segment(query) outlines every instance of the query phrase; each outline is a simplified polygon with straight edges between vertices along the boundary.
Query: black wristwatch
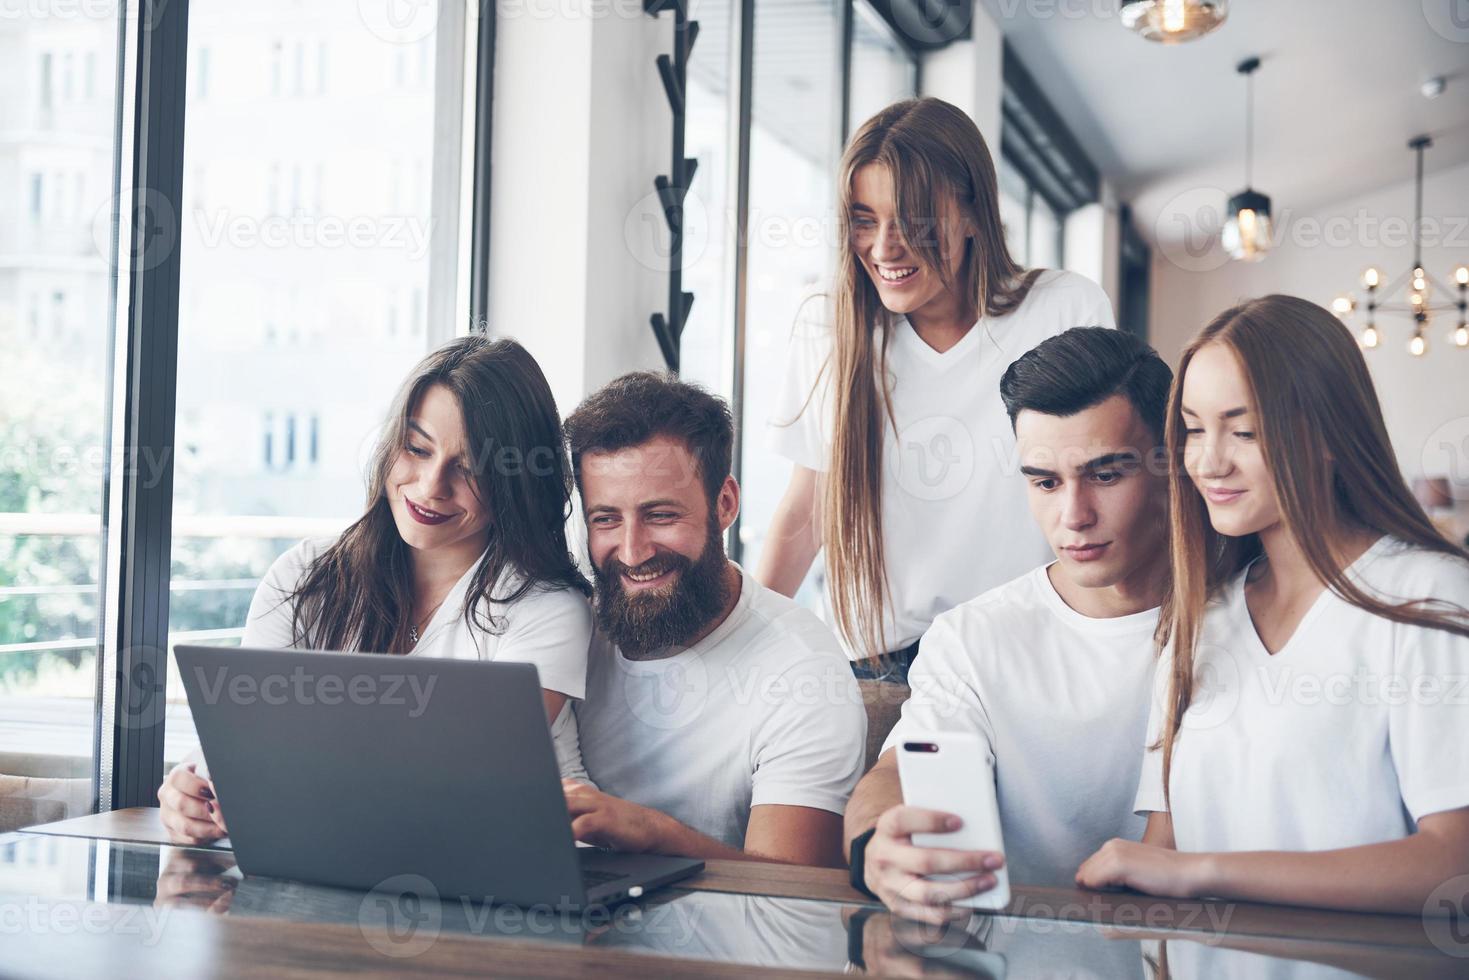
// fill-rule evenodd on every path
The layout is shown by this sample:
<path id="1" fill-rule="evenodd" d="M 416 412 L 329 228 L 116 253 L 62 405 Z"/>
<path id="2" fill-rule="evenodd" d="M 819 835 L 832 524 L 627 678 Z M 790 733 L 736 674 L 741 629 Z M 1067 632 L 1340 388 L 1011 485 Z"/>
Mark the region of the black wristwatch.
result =
<path id="1" fill-rule="evenodd" d="M 852 887 L 874 899 L 878 898 L 875 893 L 870 890 L 865 881 L 865 848 L 874 835 L 877 828 L 873 827 L 853 838 L 850 843 L 849 880 Z"/>

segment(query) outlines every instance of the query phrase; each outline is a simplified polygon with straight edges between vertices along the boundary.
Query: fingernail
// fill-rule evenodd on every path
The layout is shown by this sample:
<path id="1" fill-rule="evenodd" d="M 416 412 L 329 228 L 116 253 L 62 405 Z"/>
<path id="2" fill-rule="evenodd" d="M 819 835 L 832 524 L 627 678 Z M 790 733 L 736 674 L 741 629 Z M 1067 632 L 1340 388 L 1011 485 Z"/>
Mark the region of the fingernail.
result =
<path id="1" fill-rule="evenodd" d="M 215 798 L 212 791 L 208 787 L 200 789 L 200 795 L 207 800 L 212 800 Z"/>
<path id="2" fill-rule="evenodd" d="M 984 860 L 984 868 L 988 870 L 993 870 L 999 868 L 1001 864 L 1001 860 L 997 856 L 991 855 Z"/>
<path id="3" fill-rule="evenodd" d="M 213 802 L 206 804 L 208 812 L 212 815 L 215 811 L 215 808 Z"/>
<path id="4" fill-rule="evenodd" d="M 946 828 L 952 831 L 960 829 L 963 823 L 961 818 L 955 815 L 950 815 L 946 821 Z"/>

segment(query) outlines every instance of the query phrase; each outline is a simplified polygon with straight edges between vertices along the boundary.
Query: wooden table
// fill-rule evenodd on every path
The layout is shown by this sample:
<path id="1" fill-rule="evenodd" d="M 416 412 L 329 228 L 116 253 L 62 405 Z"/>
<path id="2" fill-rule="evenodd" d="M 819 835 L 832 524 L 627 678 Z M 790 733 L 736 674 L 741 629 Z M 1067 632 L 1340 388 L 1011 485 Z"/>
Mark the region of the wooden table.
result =
<path id="1" fill-rule="evenodd" d="M 292 976 L 331 970 L 399 975 L 424 972 L 456 974 L 493 971 L 522 975 L 565 977 L 730 976 L 780 976 L 780 972 L 733 964 L 659 958 L 593 948 L 548 948 L 484 937 L 443 935 L 428 952 L 409 961 L 393 960 L 374 951 L 356 927 L 212 915 L 180 909 L 154 945 L 132 944 L 113 931 L 66 939 L 64 959 L 68 974 L 85 974 L 120 951 L 141 976 L 197 975 L 202 962 L 209 972 L 246 976 Z M 1014 886 L 1007 914 L 1023 918 L 1093 923 L 1138 936 L 1177 936 L 1176 929 L 1195 934 L 1200 941 L 1274 956 L 1343 966 L 1372 977 L 1469 977 L 1469 943 L 1462 958 L 1447 956 L 1433 945 L 1419 917 L 1346 913 L 1260 904 L 1156 899 L 1134 893 Z M 710 860 L 704 873 L 679 884 L 679 888 L 747 895 L 809 899 L 872 907 L 872 901 L 849 887 L 844 871 L 755 862 Z M 156 844 L 169 843 L 155 808 L 135 808 L 29 827 L 24 832 Z M 19 943 L 7 936 L 3 968 L 48 974 L 60 947 L 56 942 Z M 103 905 L 109 915 L 122 915 L 125 910 Z"/>

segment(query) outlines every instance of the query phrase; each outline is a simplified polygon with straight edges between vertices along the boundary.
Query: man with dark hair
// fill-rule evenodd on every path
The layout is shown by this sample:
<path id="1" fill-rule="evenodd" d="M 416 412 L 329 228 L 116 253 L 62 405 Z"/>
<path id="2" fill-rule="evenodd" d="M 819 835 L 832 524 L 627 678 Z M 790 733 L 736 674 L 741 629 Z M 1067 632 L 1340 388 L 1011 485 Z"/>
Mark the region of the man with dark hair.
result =
<path id="1" fill-rule="evenodd" d="M 1131 809 L 1139 774 L 1154 664 L 1153 637 L 1168 579 L 1166 467 L 1162 465 L 1163 424 L 1172 372 L 1149 346 L 1128 334 L 1102 328 L 1075 328 L 1042 343 L 1009 366 L 999 386 L 1015 432 L 1018 456 L 1034 517 L 1047 537 L 1057 559 L 940 615 L 924 637 L 910 675 L 912 691 L 877 763 L 858 785 L 847 812 L 846 829 L 854 882 L 870 890 L 896 912 L 924 921 L 940 921 L 953 913 L 951 903 L 993 887 L 999 854 L 915 847 L 911 834 L 949 830 L 949 815 L 904 806 L 893 746 L 916 731 L 961 731 L 979 735 L 987 751 L 973 762 L 973 778 L 995 781 L 1011 882 L 1070 887 L 1080 862 L 1111 837 L 1139 839 L 1145 823 Z M 935 871 L 956 873 L 953 881 L 924 880 Z"/>
<path id="2" fill-rule="evenodd" d="M 597 632 L 589 657 L 586 699 L 575 704 L 583 760 L 594 786 L 568 781 L 565 785 L 576 838 L 615 849 L 722 858 L 747 856 L 794 863 L 841 866 L 841 813 L 861 772 L 867 718 L 845 654 L 831 630 L 809 611 L 755 581 L 725 555 L 723 536 L 738 512 L 741 491 L 731 475 L 733 425 L 725 403 L 702 389 L 663 374 L 640 372 L 621 377 L 587 398 L 564 423 L 587 526 L 588 553 L 594 573 Z"/>

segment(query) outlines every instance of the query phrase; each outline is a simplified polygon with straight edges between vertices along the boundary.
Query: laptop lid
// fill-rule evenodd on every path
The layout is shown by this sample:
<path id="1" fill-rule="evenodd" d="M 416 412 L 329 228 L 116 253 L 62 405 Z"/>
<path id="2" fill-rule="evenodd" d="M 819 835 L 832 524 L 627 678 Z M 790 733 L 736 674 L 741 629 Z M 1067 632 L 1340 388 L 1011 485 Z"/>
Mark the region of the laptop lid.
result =
<path id="1" fill-rule="evenodd" d="M 183 646 L 175 650 L 193 717 L 242 872 L 373 890 L 403 875 L 422 876 L 443 896 L 462 895 L 521 905 L 579 905 L 587 900 L 534 665 L 400 656 Z"/>

